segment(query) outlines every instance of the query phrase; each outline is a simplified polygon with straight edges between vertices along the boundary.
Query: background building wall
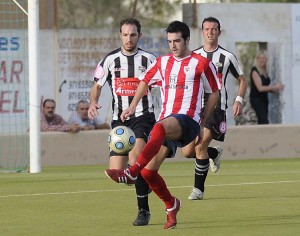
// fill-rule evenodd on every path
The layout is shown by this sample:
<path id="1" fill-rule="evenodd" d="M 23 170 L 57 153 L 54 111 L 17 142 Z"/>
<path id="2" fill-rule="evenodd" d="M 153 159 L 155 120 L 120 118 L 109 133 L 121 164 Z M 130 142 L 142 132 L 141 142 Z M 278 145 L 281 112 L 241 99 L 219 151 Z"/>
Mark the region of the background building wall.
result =
<path id="1" fill-rule="evenodd" d="M 300 152 L 299 142 L 300 138 L 300 126 L 266 125 L 253 125 L 251 126 L 240 126 L 230 127 L 226 136 L 226 142 L 222 143 L 223 150 L 222 159 L 227 160 L 260 159 L 279 158 L 299 158 Z M 43 132 L 41 137 L 42 139 L 42 166 L 76 165 L 108 164 L 108 152 L 107 137 L 110 130 L 96 130 L 92 131 L 80 132 L 76 134 L 72 134 L 59 132 Z M 194 159 L 188 159 L 183 157 L 179 148 L 175 157 L 166 161 L 189 161 L 194 162 Z M 212 142 L 212 145 L 220 145 L 220 142 Z"/>
<path id="2" fill-rule="evenodd" d="M 300 72 L 300 54 L 299 50 L 300 44 L 300 4 L 250 3 L 233 3 L 231 4 L 198 4 L 197 10 L 198 28 L 193 31 L 194 34 L 200 34 L 200 30 L 203 19 L 209 16 L 213 16 L 219 19 L 221 24 L 222 32 L 220 39 L 220 44 L 237 55 L 236 43 L 245 42 L 266 42 L 270 45 L 269 52 L 272 57 L 276 57 L 280 67 L 276 72 L 279 80 L 285 84 L 285 88 L 280 98 L 283 104 L 281 115 L 283 124 L 293 124 L 300 123 L 300 94 L 296 91 L 300 84 L 300 80 L 299 76 Z M 191 25 L 193 24 L 192 4 L 183 4 L 183 21 Z M 229 94 L 235 94 L 228 98 L 233 102 L 236 92 L 235 79 L 229 79 Z M 228 108 L 228 120 L 229 124 L 235 124 L 232 116 L 231 107 Z M 191 47 L 195 48 L 202 44 L 203 41 L 200 37 L 199 41 L 192 41 Z M 271 51 L 275 44 L 276 50 Z"/>

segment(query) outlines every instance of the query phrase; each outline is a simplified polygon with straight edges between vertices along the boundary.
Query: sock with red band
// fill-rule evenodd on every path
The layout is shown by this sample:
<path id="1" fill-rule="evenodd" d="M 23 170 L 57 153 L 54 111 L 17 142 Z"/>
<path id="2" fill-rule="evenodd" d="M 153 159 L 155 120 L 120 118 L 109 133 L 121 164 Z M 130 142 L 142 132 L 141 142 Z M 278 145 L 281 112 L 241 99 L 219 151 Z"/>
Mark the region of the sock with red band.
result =
<path id="1" fill-rule="evenodd" d="M 155 124 L 151 132 L 149 141 L 147 143 L 143 150 L 139 156 L 136 162 L 133 166 L 129 168 L 130 173 L 132 177 L 136 177 L 140 172 L 151 160 L 159 151 L 161 146 L 163 143 L 165 139 L 166 133 L 165 129 L 163 125 L 159 123 L 158 123 L 156 124 Z"/>

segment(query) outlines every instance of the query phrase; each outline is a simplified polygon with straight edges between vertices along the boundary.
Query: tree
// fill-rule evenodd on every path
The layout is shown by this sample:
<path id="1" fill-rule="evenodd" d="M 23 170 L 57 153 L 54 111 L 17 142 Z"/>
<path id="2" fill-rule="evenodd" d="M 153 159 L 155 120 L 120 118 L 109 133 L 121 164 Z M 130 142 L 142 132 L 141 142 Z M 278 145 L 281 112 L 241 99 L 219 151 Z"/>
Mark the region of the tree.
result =
<path id="1" fill-rule="evenodd" d="M 256 3 L 300 3 L 300 0 L 243 0 L 245 1 L 237 0 L 230 0 L 226 2 L 233 2 L 231 3 L 235 2 L 238 3 L 236 2 L 241 2 Z"/>
<path id="2" fill-rule="evenodd" d="M 164 27 L 169 23 L 170 17 L 174 16 L 175 12 L 181 10 L 182 0 L 145 0 L 141 1 L 135 0 L 109 0 L 111 1 L 103 0 L 58 0 L 58 21 L 59 28 L 107 28 L 118 27 L 120 19 L 131 16 L 138 18 L 143 26 L 144 27 Z"/>

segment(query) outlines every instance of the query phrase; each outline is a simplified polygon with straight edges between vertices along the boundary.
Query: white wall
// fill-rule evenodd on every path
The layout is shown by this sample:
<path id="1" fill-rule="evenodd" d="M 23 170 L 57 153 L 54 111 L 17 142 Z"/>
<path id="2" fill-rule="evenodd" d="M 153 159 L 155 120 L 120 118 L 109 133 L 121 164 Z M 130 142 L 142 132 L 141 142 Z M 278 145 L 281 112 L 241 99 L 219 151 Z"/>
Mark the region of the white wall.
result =
<path id="1" fill-rule="evenodd" d="M 300 136 L 300 126 L 276 125 L 254 125 L 250 126 L 240 126 L 230 127 L 226 136 L 226 142 L 222 145 L 223 149 L 222 160 L 266 159 L 277 158 L 299 158 L 300 152 L 299 144 Z M 59 132 L 44 132 L 41 134 L 42 150 L 42 166 L 77 165 L 108 164 L 109 160 L 108 155 L 107 136 L 110 130 L 95 130 L 93 131 L 85 131 L 74 134 Z M 175 158 L 168 159 L 165 161 L 190 161 L 192 167 L 195 159 L 187 159 L 183 157 L 179 148 L 176 154 Z M 220 145 L 220 143 L 213 141 L 212 145 Z M 97 139 L 97 145 L 94 144 Z M 252 140 L 250 143 L 246 140 Z M 0 146 L 1 149 L 1 141 Z"/>
<path id="2" fill-rule="evenodd" d="M 92 30 L 61 30 L 56 33 L 51 30 L 40 30 L 40 90 L 41 100 L 47 98 L 55 99 L 57 105 L 56 112 L 61 115 L 67 120 L 74 109 L 78 101 L 82 99 L 89 99 L 89 95 L 90 89 L 93 83 L 93 76 L 97 63 L 104 58 L 106 54 L 120 46 L 119 35 L 118 30 Z M 29 84 L 28 73 L 28 57 L 30 57 L 27 47 L 28 32 L 25 30 L 0 30 L 0 114 L 1 130 L 3 134 L 8 133 L 23 132 L 28 129 L 28 88 Z M 169 48 L 165 36 L 164 29 L 143 29 L 143 35 L 139 43 L 141 48 L 156 55 L 165 54 L 169 52 Z M 100 111 L 100 118 L 106 122 L 110 122 L 111 104 L 111 95 L 110 90 L 107 85 L 103 89 L 99 104 L 103 106 Z"/>
<path id="3" fill-rule="evenodd" d="M 284 104 L 282 112 L 282 124 L 300 124 L 300 93 L 297 92 L 300 84 L 299 79 L 300 70 L 300 4 L 262 3 L 232 3 L 230 4 L 198 4 L 197 8 L 198 12 L 198 25 L 200 30 L 203 19 L 210 16 L 216 17 L 221 22 L 222 33 L 220 39 L 220 44 L 224 47 L 236 54 L 237 53 L 235 44 L 238 42 L 266 42 L 281 45 L 280 52 L 282 59 L 280 80 L 285 84 L 285 88 L 282 97 Z M 192 21 L 192 4 L 183 4 L 183 21 L 191 25 Z M 235 94 L 235 85 L 234 80 L 231 80 L 229 94 Z M 201 39 L 197 42 L 192 42 L 191 48 L 195 48 L 202 44 Z M 228 112 L 229 123 L 232 124 L 232 114 Z M 231 107 L 227 110 L 231 111 Z"/>
<path id="4" fill-rule="evenodd" d="M 58 31 L 57 40 L 51 41 L 51 37 L 44 41 L 45 44 L 54 44 L 54 51 L 48 51 L 43 57 L 53 58 L 54 62 L 44 69 L 52 76 L 52 82 L 54 85 L 48 87 L 52 89 L 52 95 L 58 103 L 58 107 L 57 112 L 67 119 L 74 110 L 76 105 L 79 100 L 84 99 L 89 100 L 89 95 L 90 89 L 93 83 L 93 76 L 96 65 L 106 56 L 106 54 L 119 47 L 120 47 L 119 34 L 117 30 L 62 30 Z M 162 29 L 153 29 L 149 30 L 143 30 L 143 35 L 138 45 L 143 49 L 158 55 L 167 53 L 169 49 L 165 38 L 165 34 Z M 110 88 L 106 85 L 102 91 L 99 103 L 102 107 L 100 110 L 100 118 L 110 123 L 111 95 Z M 48 81 L 48 77 L 41 89 L 45 94 L 49 92 L 44 86 Z M 56 73 L 52 74 L 54 70 Z"/>

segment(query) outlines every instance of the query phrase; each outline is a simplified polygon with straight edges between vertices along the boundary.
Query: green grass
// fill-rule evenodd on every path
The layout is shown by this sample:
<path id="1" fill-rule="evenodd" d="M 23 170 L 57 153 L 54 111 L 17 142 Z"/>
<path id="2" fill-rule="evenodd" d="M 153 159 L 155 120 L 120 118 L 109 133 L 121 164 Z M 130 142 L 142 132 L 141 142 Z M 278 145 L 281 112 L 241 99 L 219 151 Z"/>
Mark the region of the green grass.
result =
<path id="1" fill-rule="evenodd" d="M 175 230 L 162 230 L 166 217 L 163 203 L 152 193 L 150 197 L 150 204 L 152 216 L 149 226 L 142 227 L 135 227 L 131 225 L 137 213 L 136 201 L 134 187 L 116 184 L 107 178 L 103 172 L 106 166 L 92 166 L 43 168 L 42 174 L 14 173 L 0 173 L 0 236 L 31 235 L 55 236 L 66 235 L 76 236 L 97 235 L 105 236 L 126 235 L 177 235 L 184 236 L 203 235 L 242 236 L 247 235 L 280 236 L 300 235 L 300 159 L 278 159 L 272 160 L 223 161 L 220 171 L 216 174 L 209 173 L 206 184 L 205 201 L 187 201 L 193 182 L 193 161 L 177 163 L 165 162 L 160 171 L 170 188 L 171 193 L 182 200 L 183 206 L 178 215 L 178 224 Z"/>

